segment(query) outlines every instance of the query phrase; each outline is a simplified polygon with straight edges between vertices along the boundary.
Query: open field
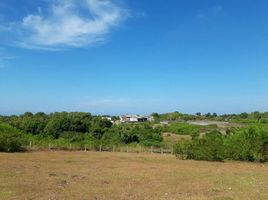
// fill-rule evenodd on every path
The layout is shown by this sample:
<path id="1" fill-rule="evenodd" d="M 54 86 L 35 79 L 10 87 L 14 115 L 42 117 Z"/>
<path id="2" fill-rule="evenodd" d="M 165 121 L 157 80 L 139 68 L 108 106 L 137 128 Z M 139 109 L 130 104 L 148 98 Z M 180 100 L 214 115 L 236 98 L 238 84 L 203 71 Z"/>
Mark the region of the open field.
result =
<path id="1" fill-rule="evenodd" d="M 180 199 L 186 199 L 199 200 L 203 199 L 222 200 L 240 199 L 243 200 L 264 200 L 268 199 L 268 164 L 233 162 L 222 163 L 212 162 L 184 161 L 169 155 L 124 153 L 90 152 L 67 152 L 60 151 L 56 152 L 41 152 L 8 154 L 0 153 L 0 200 L 12 199 L 21 200 L 37 200 L 59 199 L 86 200 L 90 199 L 101 200 L 109 200 L 114 199 L 118 200 L 135 199 L 139 200 L 144 199 L 161 199 L 165 200 Z"/>

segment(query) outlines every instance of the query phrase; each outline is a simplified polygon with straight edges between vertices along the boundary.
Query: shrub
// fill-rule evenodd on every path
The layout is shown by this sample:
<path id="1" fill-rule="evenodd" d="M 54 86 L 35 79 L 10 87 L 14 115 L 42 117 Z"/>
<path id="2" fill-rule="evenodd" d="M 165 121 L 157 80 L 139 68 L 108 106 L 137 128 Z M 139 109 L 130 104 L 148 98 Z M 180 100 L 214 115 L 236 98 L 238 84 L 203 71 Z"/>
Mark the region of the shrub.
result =
<path id="1" fill-rule="evenodd" d="M 221 161 L 224 159 L 223 152 L 224 152 L 223 145 L 223 137 L 220 132 L 214 131 L 213 132 L 207 133 L 204 137 L 199 139 L 195 139 L 191 141 L 181 141 L 175 146 L 174 151 L 175 155 L 187 159 L 203 160 L 212 161 Z"/>
<path id="2" fill-rule="evenodd" d="M 223 146 L 223 137 L 221 133 L 217 131 L 213 131 L 209 133 L 208 133 L 202 138 L 193 140 L 193 142 L 191 146 L 192 149 L 191 150 L 189 156 L 192 159 L 200 160 L 217 161 L 222 161 L 224 158 L 223 151 L 224 153 Z"/>
<path id="3" fill-rule="evenodd" d="M 267 160 L 268 142 L 268 132 L 263 129 L 257 128 L 249 128 L 245 129 L 237 129 L 229 130 L 227 135 L 223 136 L 220 132 L 214 131 L 208 133 L 202 138 L 197 138 L 191 141 L 182 141 L 177 144 L 174 149 L 174 154 L 178 157 L 189 159 L 201 160 L 214 161 L 221 161 L 225 159 L 239 160 L 244 161 L 257 161 L 261 162 Z"/>
<path id="4" fill-rule="evenodd" d="M 137 134 L 138 132 L 139 142 L 140 144 L 146 146 L 159 146 L 162 144 L 160 144 L 163 140 L 162 133 L 161 135 L 161 130 L 157 128 L 154 129 L 149 126 L 145 126 L 140 128 L 139 127 Z"/>
<path id="5" fill-rule="evenodd" d="M 3 152 L 16 152 L 26 150 L 22 147 L 26 144 L 26 136 L 22 133 L 16 129 L 11 127 L 8 125 L 4 124 L 0 124 L 0 151 Z"/>
<path id="6" fill-rule="evenodd" d="M 182 140 L 174 146 L 174 151 L 173 153 L 178 157 L 182 159 L 190 159 L 190 151 L 192 147 L 192 142 L 188 140 Z"/>
<path id="7" fill-rule="evenodd" d="M 236 160 L 249 161 L 264 161 L 266 152 L 265 151 L 266 145 L 268 141 L 268 136 L 267 132 L 261 129 L 257 128 L 251 128 L 247 129 L 243 129 L 235 132 L 227 137 L 226 136 L 225 146 L 227 154 L 226 157 L 232 159 Z"/>
<path id="8" fill-rule="evenodd" d="M 85 138 L 85 134 L 83 133 L 71 131 L 67 131 L 63 132 L 60 136 L 60 138 L 63 138 L 69 140 L 71 142 L 80 142 L 84 140 Z"/>
<path id="9" fill-rule="evenodd" d="M 109 145 L 117 145 L 121 143 L 121 141 L 120 130 L 119 130 L 115 128 L 110 128 L 112 129 L 108 129 L 103 135 L 101 140 L 102 144 Z"/>

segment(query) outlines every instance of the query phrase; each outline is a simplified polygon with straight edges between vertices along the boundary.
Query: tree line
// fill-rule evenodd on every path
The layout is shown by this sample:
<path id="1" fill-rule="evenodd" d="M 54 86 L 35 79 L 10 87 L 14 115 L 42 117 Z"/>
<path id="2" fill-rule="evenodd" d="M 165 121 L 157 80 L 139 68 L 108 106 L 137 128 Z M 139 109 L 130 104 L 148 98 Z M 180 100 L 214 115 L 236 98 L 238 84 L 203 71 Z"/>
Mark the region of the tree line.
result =
<path id="1" fill-rule="evenodd" d="M 157 128 L 154 128 L 150 125 L 145 123 L 141 124 L 112 124 L 112 122 L 100 116 L 94 116 L 89 113 L 79 112 L 59 112 L 48 114 L 41 112 L 34 114 L 27 112 L 19 116 L 14 115 L 12 116 L 4 116 L 0 117 L 0 122 L 7 124 L 14 129 L 9 128 L 7 128 L 5 132 L 22 133 L 29 139 L 33 140 L 41 144 L 42 142 L 54 140 L 63 143 L 70 143 L 70 142 L 78 144 L 82 146 L 87 143 L 93 145 L 104 144 L 108 145 L 113 144 L 117 145 L 135 143 L 146 146 L 159 146 L 163 140 L 161 130 Z M 6 138 L 12 139 L 11 134 L 5 134 Z M 24 140 L 22 136 L 20 133 L 20 137 Z M 7 141 L 6 139 L 2 139 L 3 141 Z M 0 129 L 0 134 L 3 135 L 2 133 Z M 13 132 L 15 128 L 17 131 Z M 6 125 L 2 127 L 7 127 Z"/>
<path id="2" fill-rule="evenodd" d="M 117 145 L 125 145 L 138 144 L 144 146 L 153 146 L 160 147 L 164 146 L 162 132 L 170 132 L 181 135 L 190 135 L 192 139 L 180 141 L 174 148 L 174 154 L 181 158 L 188 159 L 216 161 L 222 161 L 227 159 L 249 161 L 266 161 L 268 154 L 268 123 L 265 121 L 268 117 L 267 113 L 254 112 L 252 113 L 230 114 L 226 115 L 208 114 L 204 115 L 197 113 L 196 115 L 182 114 L 178 112 L 162 114 L 153 113 L 152 115 L 155 119 L 155 122 L 115 124 L 101 116 L 95 116 L 89 113 L 81 112 L 59 112 L 48 114 L 41 112 L 35 114 L 27 112 L 22 115 L 4 116 L 0 116 L 0 151 L 13 152 L 18 151 L 22 151 L 24 146 L 28 145 L 30 140 L 41 147 L 52 143 L 61 147 L 66 147 L 71 144 L 81 148 L 87 145 L 95 147 L 102 145 L 110 146 Z M 204 119 L 217 120 L 246 123 L 246 125 L 239 128 L 229 128 L 224 135 L 217 130 L 217 125 L 200 126 L 186 123 L 185 121 L 194 119 L 200 120 Z M 158 122 L 165 120 L 177 121 L 166 125 L 162 125 Z M 118 120 L 118 117 L 113 117 L 114 120 Z M 200 133 L 205 133 L 201 137 Z"/>
<path id="3" fill-rule="evenodd" d="M 259 112 L 257 111 L 249 113 L 245 112 L 237 114 L 222 114 L 220 115 L 214 112 L 215 113 L 210 113 L 210 112 L 202 114 L 201 112 L 198 112 L 194 114 L 187 114 L 176 111 L 176 112 L 160 114 L 158 113 L 153 113 L 151 114 L 157 122 L 158 121 L 180 121 L 201 120 L 209 120 L 226 121 L 243 122 L 247 123 L 252 122 L 268 123 L 268 112 Z"/>

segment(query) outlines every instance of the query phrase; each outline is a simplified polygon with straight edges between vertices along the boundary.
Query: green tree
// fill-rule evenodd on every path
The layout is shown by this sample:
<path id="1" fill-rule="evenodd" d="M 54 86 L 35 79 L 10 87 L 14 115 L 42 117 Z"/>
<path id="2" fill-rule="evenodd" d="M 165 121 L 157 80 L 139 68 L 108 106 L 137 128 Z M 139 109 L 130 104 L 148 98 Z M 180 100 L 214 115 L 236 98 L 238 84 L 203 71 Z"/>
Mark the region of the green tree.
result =
<path id="1" fill-rule="evenodd" d="M 103 134 L 107 131 L 107 129 L 111 127 L 112 125 L 111 121 L 107 120 L 108 119 L 103 119 L 100 117 L 95 117 L 91 120 L 90 127 L 91 127 L 90 132 L 96 139 L 101 139 Z"/>
<path id="2" fill-rule="evenodd" d="M 26 137 L 23 133 L 16 129 L 6 124 L 0 123 L 0 151 L 5 152 L 16 152 L 25 150 L 24 147 L 26 145 L 27 139 L 26 141 Z"/>
<path id="3" fill-rule="evenodd" d="M 151 116 L 156 120 L 157 120 L 161 117 L 160 116 L 159 114 L 155 112 L 156 113 L 152 113 Z"/>

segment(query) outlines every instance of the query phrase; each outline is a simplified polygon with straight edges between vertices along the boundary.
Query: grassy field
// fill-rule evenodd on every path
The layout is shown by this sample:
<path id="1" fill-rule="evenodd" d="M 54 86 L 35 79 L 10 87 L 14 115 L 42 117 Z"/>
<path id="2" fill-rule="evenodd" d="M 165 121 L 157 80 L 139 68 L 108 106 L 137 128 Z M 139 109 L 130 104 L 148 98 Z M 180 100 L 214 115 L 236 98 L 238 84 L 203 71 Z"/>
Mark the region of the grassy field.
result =
<path id="1" fill-rule="evenodd" d="M 243 200 L 264 200 L 268 199 L 268 164 L 233 162 L 222 163 L 212 162 L 184 161 L 169 155 L 124 153 L 72 152 L 60 152 L 36 152 L 30 153 L 0 154 L 0 200 L 10 199 L 21 200 L 52 200 L 57 199 L 62 200 L 67 199 L 76 200 L 135 200 L 150 199 L 154 200 L 161 199 L 165 200 L 180 199 L 186 199 L 199 200 L 203 199 L 222 200 L 240 199 Z"/>

